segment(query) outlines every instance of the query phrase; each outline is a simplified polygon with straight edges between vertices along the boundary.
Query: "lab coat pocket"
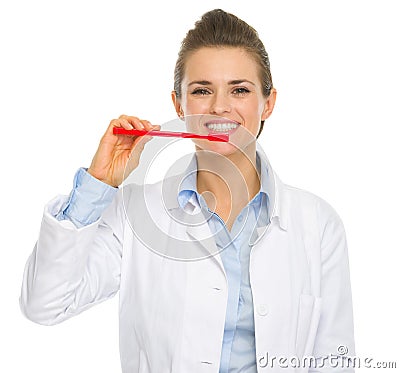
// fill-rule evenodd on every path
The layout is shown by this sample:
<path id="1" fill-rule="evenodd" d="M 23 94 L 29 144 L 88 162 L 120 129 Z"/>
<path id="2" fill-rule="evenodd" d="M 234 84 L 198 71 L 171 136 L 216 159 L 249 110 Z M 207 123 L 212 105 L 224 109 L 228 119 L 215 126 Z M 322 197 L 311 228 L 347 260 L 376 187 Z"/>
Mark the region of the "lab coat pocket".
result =
<path id="1" fill-rule="evenodd" d="M 307 294 L 301 294 L 299 299 L 298 318 L 296 336 L 296 354 L 298 357 L 307 356 L 311 356 L 320 318 L 321 310 L 321 306 L 322 298 Z"/>

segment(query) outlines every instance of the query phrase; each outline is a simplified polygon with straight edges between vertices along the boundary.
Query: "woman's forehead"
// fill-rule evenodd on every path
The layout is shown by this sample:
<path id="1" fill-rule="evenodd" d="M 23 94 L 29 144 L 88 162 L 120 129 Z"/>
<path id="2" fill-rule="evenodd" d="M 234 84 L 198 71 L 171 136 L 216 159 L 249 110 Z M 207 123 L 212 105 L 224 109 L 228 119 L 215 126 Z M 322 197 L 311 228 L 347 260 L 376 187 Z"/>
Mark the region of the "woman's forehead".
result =
<path id="1" fill-rule="evenodd" d="M 184 79 L 187 84 L 194 79 L 213 80 L 238 80 L 243 79 L 250 80 L 258 78 L 258 66 L 253 56 L 242 48 L 236 47 L 204 47 L 192 52 L 188 57 L 185 64 L 185 74 Z"/>

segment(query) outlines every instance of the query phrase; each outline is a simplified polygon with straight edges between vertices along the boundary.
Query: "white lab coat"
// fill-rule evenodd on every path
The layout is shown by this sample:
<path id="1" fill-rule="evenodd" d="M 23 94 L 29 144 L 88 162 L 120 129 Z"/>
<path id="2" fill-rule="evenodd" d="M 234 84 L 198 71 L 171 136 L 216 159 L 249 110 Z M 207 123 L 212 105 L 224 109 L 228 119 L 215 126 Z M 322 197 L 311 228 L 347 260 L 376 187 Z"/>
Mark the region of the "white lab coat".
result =
<path id="1" fill-rule="evenodd" d="M 163 182 L 144 188 L 129 186 L 119 192 L 100 220 L 88 226 L 78 229 L 69 221 L 59 221 L 54 218 L 66 200 L 64 196 L 57 197 L 46 206 L 37 244 L 26 265 L 20 301 L 23 313 L 31 320 L 46 325 L 59 323 L 120 292 L 120 354 L 123 373 L 146 372 L 161 373 L 218 372 L 224 328 L 228 289 L 225 272 L 219 254 L 215 254 L 215 242 L 205 237 L 211 234 L 207 223 L 185 225 L 178 219 L 171 218 L 171 212 L 180 210 L 176 198 L 168 198 L 167 207 L 162 201 Z M 338 346 L 346 346 L 349 355 L 354 357 L 353 320 L 347 246 L 342 222 L 332 207 L 315 195 L 283 184 L 269 166 L 270 225 L 258 229 L 258 237 L 253 243 L 250 260 L 250 279 L 253 296 L 258 372 L 293 372 L 309 370 L 293 369 L 296 357 L 313 356 L 317 359 L 337 355 Z M 172 260 L 167 257 L 193 249 L 195 253 L 214 254 L 203 260 Z M 160 230 L 148 227 L 143 208 L 148 209 Z M 176 248 L 176 240 L 169 241 L 161 231 L 187 243 L 183 248 Z M 167 179 L 168 189 L 174 196 L 178 178 Z M 152 231 L 146 238 L 134 233 L 146 229 Z M 349 372 L 354 370 L 334 368 L 334 372 Z M 151 240 L 153 247 L 146 247 L 146 240 Z M 143 205 L 143 194 L 147 202 Z"/>

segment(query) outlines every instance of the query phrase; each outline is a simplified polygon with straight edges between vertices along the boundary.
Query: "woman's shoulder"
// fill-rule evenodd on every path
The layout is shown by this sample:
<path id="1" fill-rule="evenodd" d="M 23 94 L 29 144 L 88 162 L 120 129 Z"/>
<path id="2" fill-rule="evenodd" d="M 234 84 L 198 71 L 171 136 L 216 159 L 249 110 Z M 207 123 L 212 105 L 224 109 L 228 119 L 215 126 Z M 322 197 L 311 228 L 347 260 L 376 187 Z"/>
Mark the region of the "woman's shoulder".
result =
<path id="1" fill-rule="evenodd" d="M 334 223 L 336 225 L 342 225 L 342 221 L 336 209 L 326 199 L 315 193 L 304 189 L 287 184 L 281 182 L 281 191 L 283 202 L 292 212 L 296 212 L 298 216 L 302 216 L 305 220 L 310 220 L 311 218 L 316 219 L 319 224 L 323 227 L 330 223 Z"/>
<path id="2" fill-rule="evenodd" d="M 136 183 L 130 183 L 123 186 L 122 193 L 124 202 L 130 204 L 137 205 L 139 199 L 141 201 L 145 200 L 147 204 L 154 205 L 152 204 L 158 205 L 162 202 L 172 208 L 177 204 L 177 196 L 182 177 L 178 175 L 176 175 L 157 181 L 150 183 L 144 183 L 140 184 Z"/>

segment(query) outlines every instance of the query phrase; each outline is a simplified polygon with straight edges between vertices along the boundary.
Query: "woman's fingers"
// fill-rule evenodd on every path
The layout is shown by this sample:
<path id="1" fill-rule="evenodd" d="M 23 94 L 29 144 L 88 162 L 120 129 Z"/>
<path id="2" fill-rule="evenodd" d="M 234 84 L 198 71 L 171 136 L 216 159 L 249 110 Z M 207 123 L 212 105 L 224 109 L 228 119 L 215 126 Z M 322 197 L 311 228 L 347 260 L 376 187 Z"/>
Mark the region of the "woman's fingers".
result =
<path id="1" fill-rule="evenodd" d="M 152 125 L 150 121 L 141 119 L 137 117 L 133 116 L 122 115 L 117 119 L 113 119 L 110 123 L 107 129 L 106 134 L 107 135 L 119 136 L 113 134 L 113 127 L 121 127 L 128 130 L 134 129 L 141 130 L 149 131 L 154 130 L 159 130 L 160 126 L 156 125 Z"/>
<path id="2" fill-rule="evenodd" d="M 151 130 L 152 126 L 150 122 L 146 120 L 142 120 L 138 118 L 133 116 L 121 115 L 119 118 L 120 120 L 128 122 L 134 128 L 140 130 Z"/>
<path id="3" fill-rule="evenodd" d="M 152 137 L 147 135 L 145 136 L 115 135 L 112 130 L 116 127 L 121 127 L 128 130 L 135 129 L 148 131 L 155 130 L 159 130 L 161 126 L 153 126 L 149 121 L 140 119 L 133 116 L 122 115 L 117 119 L 112 119 L 100 143 L 88 172 L 100 180 L 114 186 L 120 185 L 124 178 L 126 166 L 128 169 L 128 173 L 138 166 L 140 157 L 145 145 Z"/>
<path id="4" fill-rule="evenodd" d="M 153 130 L 154 126 L 148 121 L 147 120 L 143 120 L 141 121 L 144 126 L 144 129 L 148 131 Z"/>
<path id="5" fill-rule="evenodd" d="M 161 128 L 161 126 L 159 125 L 152 125 L 152 130 L 155 131 L 159 131 Z"/>

